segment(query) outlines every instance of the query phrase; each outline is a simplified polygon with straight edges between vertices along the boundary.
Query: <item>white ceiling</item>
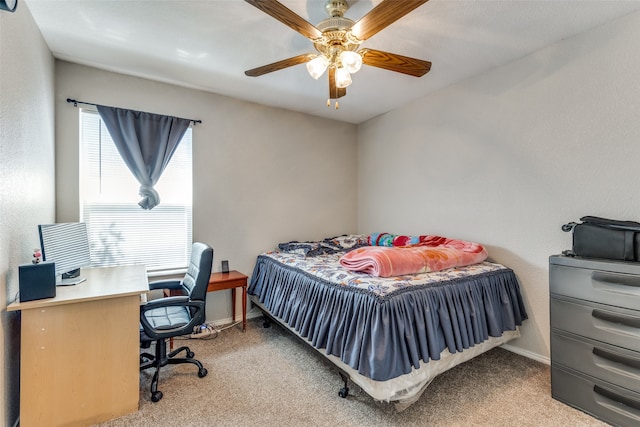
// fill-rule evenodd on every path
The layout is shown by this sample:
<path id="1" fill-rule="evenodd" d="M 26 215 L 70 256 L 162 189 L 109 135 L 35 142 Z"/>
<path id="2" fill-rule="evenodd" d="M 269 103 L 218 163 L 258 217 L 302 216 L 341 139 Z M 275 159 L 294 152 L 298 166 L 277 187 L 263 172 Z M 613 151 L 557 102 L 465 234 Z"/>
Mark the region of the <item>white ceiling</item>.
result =
<path id="1" fill-rule="evenodd" d="M 362 46 L 432 61 L 431 72 L 419 78 L 367 66 L 353 76 L 353 83 L 340 101 L 340 109 L 327 108 L 328 83 L 324 77 L 315 82 L 302 64 L 259 77 L 246 77 L 243 71 L 315 50 L 308 39 L 244 1 L 237 0 L 25 0 L 48 45 L 56 58 L 118 72 L 186 86 L 263 104 L 354 123 L 359 123 L 426 95 L 433 91 L 519 58 L 546 46 L 640 9 L 640 0 L 431 0 L 367 40 Z M 323 0 L 279 0 L 286 6 L 315 25 L 327 17 Z M 345 16 L 357 21 L 382 0 L 353 0 Z"/>

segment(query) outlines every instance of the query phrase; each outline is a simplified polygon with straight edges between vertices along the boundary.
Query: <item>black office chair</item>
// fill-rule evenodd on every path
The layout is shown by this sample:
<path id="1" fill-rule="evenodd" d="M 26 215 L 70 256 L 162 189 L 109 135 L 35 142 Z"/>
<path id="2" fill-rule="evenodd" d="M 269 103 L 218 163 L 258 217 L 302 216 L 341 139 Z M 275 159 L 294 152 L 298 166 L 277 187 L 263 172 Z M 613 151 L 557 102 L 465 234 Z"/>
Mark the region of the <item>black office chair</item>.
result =
<path id="1" fill-rule="evenodd" d="M 198 376 L 201 378 L 207 375 L 207 371 L 198 360 L 194 359 L 194 353 L 185 345 L 167 354 L 166 340 L 174 337 L 191 334 L 195 327 L 205 323 L 205 302 L 208 284 L 212 268 L 213 254 L 213 249 L 206 244 L 197 242 L 193 244 L 190 262 L 187 273 L 182 280 L 162 280 L 149 283 L 150 290 L 159 289 L 167 289 L 182 291 L 183 296 L 173 296 L 152 300 L 140 307 L 140 339 L 142 348 L 149 348 L 151 343 L 155 341 L 155 356 L 148 353 L 140 353 L 140 371 L 155 367 L 156 369 L 151 384 L 151 401 L 156 402 L 163 398 L 163 393 L 157 389 L 160 368 L 168 364 L 191 363 L 198 367 Z M 182 351 L 186 351 L 186 358 L 176 358 L 175 356 Z"/>

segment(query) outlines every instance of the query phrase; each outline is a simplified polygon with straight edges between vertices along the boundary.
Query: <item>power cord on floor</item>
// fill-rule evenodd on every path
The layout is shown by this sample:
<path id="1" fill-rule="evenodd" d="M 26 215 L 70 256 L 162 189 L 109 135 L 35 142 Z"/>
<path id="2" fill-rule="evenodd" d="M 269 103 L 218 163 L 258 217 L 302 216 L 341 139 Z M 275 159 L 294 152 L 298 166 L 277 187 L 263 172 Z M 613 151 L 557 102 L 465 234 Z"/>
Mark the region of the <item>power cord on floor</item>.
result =
<path id="1" fill-rule="evenodd" d="M 188 338 L 199 339 L 213 339 L 217 338 L 219 331 L 214 324 L 203 323 L 205 324 L 199 325 L 194 327 L 193 331 Z"/>
<path id="2" fill-rule="evenodd" d="M 195 339 L 208 340 L 217 338 L 218 334 L 223 331 L 227 329 L 231 328 L 242 323 L 242 321 L 236 321 L 222 327 L 218 327 L 213 323 L 205 323 L 201 325 L 195 326 L 193 331 L 191 334 L 178 337 L 173 338 L 175 339 Z M 256 311 L 256 309 L 254 306 L 247 314 L 249 315 Z"/>
<path id="3" fill-rule="evenodd" d="M 205 323 L 201 325 L 195 326 L 192 333 L 188 335 L 184 335 L 179 337 L 175 337 L 174 339 L 192 339 L 209 340 L 217 338 L 218 334 L 222 331 L 231 328 L 243 322 L 238 321 L 222 327 L 218 327 L 213 323 Z"/>
<path id="4" fill-rule="evenodd" d="M 242 323 L 242 321 L 237 321 L 218 329 L 219 332 L 230 328 Z"/>

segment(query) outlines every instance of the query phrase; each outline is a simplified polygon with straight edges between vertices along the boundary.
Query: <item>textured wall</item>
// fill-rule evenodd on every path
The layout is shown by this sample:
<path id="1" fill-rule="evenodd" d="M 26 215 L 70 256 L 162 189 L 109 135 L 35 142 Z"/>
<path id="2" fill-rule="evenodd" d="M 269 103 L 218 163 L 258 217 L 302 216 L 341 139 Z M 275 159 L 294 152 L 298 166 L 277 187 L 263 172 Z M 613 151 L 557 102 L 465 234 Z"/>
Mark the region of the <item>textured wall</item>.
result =
<path id="1" fill-rule="evenodd" d="M 69 97 L 79 100 L 189 118 L 200 119 L 204 122 L 193 128 L 193 166 L 194 184 L 193 239 L 207 242 L 214 247 L 214 271 L 220 271 L 220 260 L 229 260 L 230 267 L 250 275 L 257 255 L 263 251 L 273 249 L 278 242 L 293 240 L 318 239 L 340 233 L 356 232 L 356 126 L 262 106 L 204 92 L 122 75 L 64 62 L 56 62 L 57 217 L 58 221 L 73 221 L 78 219 L 78 110 L 64 100 Z M 211 293 L 207 303 L 207 319 L 213 321 L 231 318 L 230 291 Z"/>
<path id="2" fill-rule="evenodd" d="M 8 314 L 4 308 L 15 299 L 18 291 L 18 265 L 30 262 L 33 249 L 38 246 L 37 223 L 54 221 L 54 61 L 36 26 L 26 6 L 21 2 L 15 13 L 0 12 L 0 289 L 0 305 L 2 320 L 0 331 L 2 346 L 0 356 L 4 368 L 0 373 L 2 387 L 0 391 L 4 404 L 0 408 L 0 425 L 13 425 L 19 414 L 19 328 L 18 315 L 14 312 Z"/>
<path id="3" fill-rule="evenodd" d="M 571 248 L 571 235 L 560 231 L 561 224 L 589 215 L 640 220 L 640 199 L 635 189 L 638 182 L 637 165 L 640 158 L 640 86 L 637 79 L 640 60 L 636 50 L 640 32 L 640 14 L 636 13 L 573 38 L 565 40 L 519 60 L 436 93 L 359 126 L 358 223 L 361 232 L 387 231 L 396 233 L 435 234 L 482 242 L 488 246 L 491 258 L 512 267 L 519 277 L 530 316 L 522 330 L 523 336 L 512 344 L 522 352 L 543 360 L 549 357 L 548 256 Z"/>

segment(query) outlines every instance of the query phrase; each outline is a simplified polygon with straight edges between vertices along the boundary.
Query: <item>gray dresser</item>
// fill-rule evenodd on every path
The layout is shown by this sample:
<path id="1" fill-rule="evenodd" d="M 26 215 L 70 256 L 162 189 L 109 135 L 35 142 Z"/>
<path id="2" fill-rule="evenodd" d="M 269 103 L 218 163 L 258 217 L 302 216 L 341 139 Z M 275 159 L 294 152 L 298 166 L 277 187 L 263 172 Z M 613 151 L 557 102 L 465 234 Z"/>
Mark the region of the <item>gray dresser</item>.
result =
<path id="1" fill-rule="evenodd" d="M 640 263 L 634 263 L 555 256 L 549 258 L 550 311 L 551 331 L 551 374 L 552 394 L 554 398 L 614 425 L 625 426 L 640 426 Z"/>

